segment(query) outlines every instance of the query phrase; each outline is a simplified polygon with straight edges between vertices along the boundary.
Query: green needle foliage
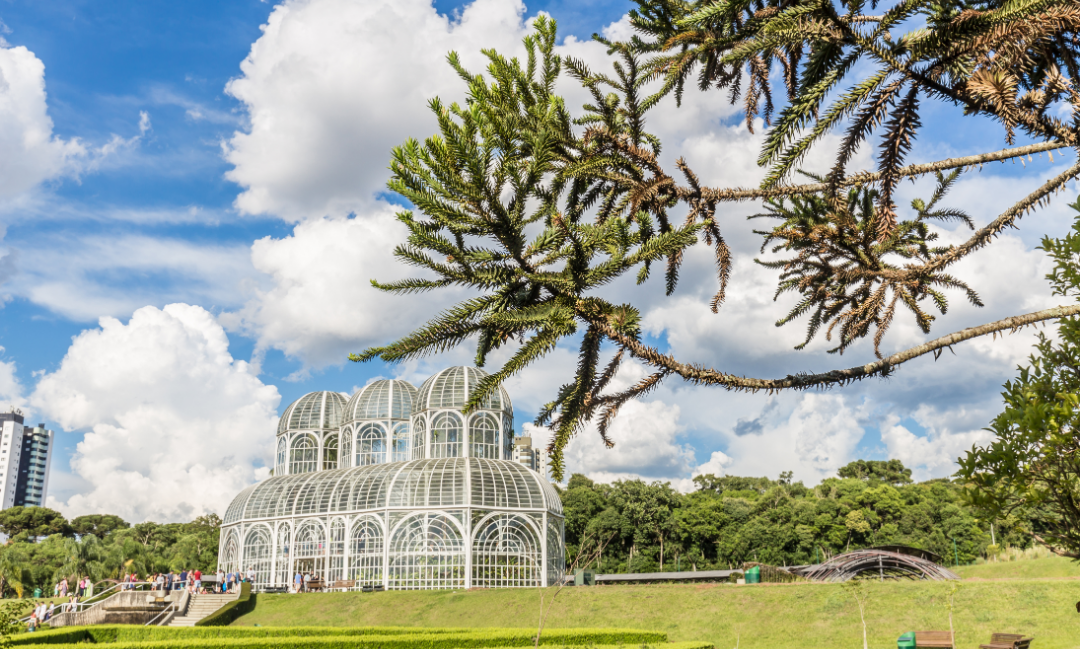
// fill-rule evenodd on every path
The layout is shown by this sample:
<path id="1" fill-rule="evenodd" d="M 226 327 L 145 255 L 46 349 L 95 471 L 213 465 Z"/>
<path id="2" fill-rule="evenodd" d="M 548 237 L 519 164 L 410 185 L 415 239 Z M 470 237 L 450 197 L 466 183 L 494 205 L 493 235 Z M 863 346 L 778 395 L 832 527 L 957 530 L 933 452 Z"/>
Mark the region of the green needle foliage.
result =
<path id="1" fill-rule="evenodd" d="M 898 364 L 976 336 L 1079 313 L 1080 306 L 1058 307 L 981 325 L 882 358 L 881 343 L 899 309 L 910 311 L 924 333 L 948 307 L 946 290 L 960 290 L 972 304 L 982 305 L 975 291 L 946 268 L 981 248 L 1080 174 L 1080 163 L 1053 177 L 956 246 L 939 246 L 933 224 L 955 219 L 972 226 L 967 214 L 937 205 L 962 171 L 988 163 L 1080 145 L 1080 43 L 1080 5 L 1071 0 L 895 0 L 879 3 L 852 0 L 639 0 L 631 20 L 639 34 L 626 43 L 605 42 L 613 65 L 605 74 L 555 53 L 556 23 L 541 16 L 526 41 L 524 61 L 487 51 L 487 74 L 471 73 L 452 52 L 448 63 L 469 88 L 463 105 L 431 100 L 439 134 L 393 149 L 389 187 L 413 204 L 398 216 L 410 234 L 394 254 L 418 270 L 418 277 L 374 286 L 406 296 L 452 286 L 468 296 L 399 340 L 349 356 L 353 360 L 405 361 L 476 343 L 476 364 L 483 366 L 494 351 L 509 359 L 471 395 L 467 410 L 489 398 L 499 384 L 565 343 L 579 348 L 575 371 L 535 420 L 554 432 L 548 451 L 555 478 L 562 478 L 562 449 L 582 427 L 593 422 L 608 445 L 607 428 L 625 402 L 644 395 L 674 374 L 689 382 L 732 390 L 783 390 L 835 385 L 891 373 Z M 642 342 L 639 308 L 605 299 L 605 288 L 628 274 L 645 283 L 662 264 L 666 294 L 675 291 L 688 248 L 704 243 L 715 257 L 716 289 L 710 305 L 714 313 L 723 304 L 731 269 L 731 252 L 721 232 L 720 204 L 764 199 L 765 215 L 780 222 L 762 234 L 764 250 L 791 255 L 760 262 L 779 271 L 777 295 L 795 291 L 801 301 L 777 326 L 808 316 L 806 345 L 823 329 L 839 353 L 872 334 L 878 361 L 844 369 L 772 379 L 748 377 L 679 360 Z M 749 130 L 760 117 L 769 127 L 758 161 L 768 171 L 760 189 L 705 188 L 681 158 L 671 174 L 659 163 L 661 141 L 645 129 L 648 112 L 671 95 L 680 102 L 687 82 L 696 74 L 698 88 L 727 90 L 732 102 L 742 100 Z M 959 106 L 966 115 L 988 117 L 1000 124 L 1007 143 L 1019 132 L 1036 140 L 1033 145 L 922 164 L 904 166 L 929 104 Z M 841 132 L 831 171 L 807 185 L 785 184 L 815 146 Z M 936 173 L 939 184 L 931 199 L 911 202 L 912 216 L 903 220 L 892 196 L 899 180 Z M 611 379 L 629 356 L 652 372 L 625 391 L 610 393 Z M 589 103 L 573 113 L 554 89 L 567 76 L 588 91 Z M 877 171 L 849 174 L 847 167 L 860 147 L 876 138 Z M 774 96 L 773 72 L 781 70 L 786 97 Z"/>
<path id="2" fill-rule="evenodd" d="M 929 246 L 939 235 L 929 229 L 929 221 L 959 220 L 974 230 L 972 220 L 961 210 L 936 208 L 959 174 L 958 170 L 946 175 L 937 172 L 938 185 L 930 201 L 912 200 L 915 219 L 902 221 L 888 236 L 878 240 L 877 190 L 863 186 L 851 187 L 840 209 L 830 209 L 829 201 L 820 194 L 766 200 L 767 212 L 750 217 L 782 219 L 782 224 L 769 231 L 754 231 L 764 237 L 762 252 L 796 251 L 795 257 L 769 261 L 756 260 L 758 264 L 781 271 L 776 297 L 791 291 L 803 296 L 787 316 L 776 323 L 778 327 L 810 312 L 806 341 L 795 348 L 803 349 L 826 324 L 826 339 L 831 340 L 833 330 L 839 326 L 839 344 L 829 352 L 840 352 L 875 329 L 874 344 L 878 359 L 881 340 L 893 320 L 898 303 L 911 310 L 923 332 L 928 333 L 934 316 L 926 312 L 920 303 L 929 297 L 942 315 L 947 311 L 948 301 L 941 288 L 964 289 L 971 304 L 983 306 L 977 294 L 963 281 L 943 273 L 931 273 L 909 277 L 897 272 L 902 269 L 892 259 L 910 265 L 912 261 L 928 263 L 951 249 Z"/>
<path id="3" fill-rule="evenodd" d="M 879 132 L 878 156 L 881 188 L 876 198 L 879 234 L 886 237 L 898 225 L 892 194 L 900 177 L 898 173 L 922 124 L 919 111 L 926 100 L 943 101 L 1000 122 L 1011 144 L 1017 129 L 1038 140 L 1055 139 L 1075 146 L 1080 115 L 1075 109 L 1068 121 L 1057 116 L 1063 102 L 1077 106 L 1077 84 L 1080 65 L 1080 6 L 1073 0 L 871 0 L 869 10 L 882 5 L 880 14 L 868 16 L 866 0 L 640 0 L 638 9 L 631 12 L 632 24 L 644 35 L 635 42 L 639 49 L 659 54 L 648 62 L 652 72 L 665 78 L 665 90 L 681 98 L 686 81 L 696 72 L 699 88 L 728 89 L 733 103 L 742 98 L 749 128 L 757 115 L 772 125 L 757 162 L 771 168 L 763 186 L 777 186 L 796 170 L 814 145 L 838 128 L 845 129 L 829 179 L 835 188 L 860 145 Z M 776 116 L 769 75 L 777 63 L 783 70 L 788 102 Z"/>
<path id="4" fill-rule="evenodd" d="M 397 342 L 349 357 L 360 362 L 376 357 L 396 362 L 445 351 L 473 338 L 477 341 L 476 363 L 482 367 L 491 352 L 511 342 L 517 347 L 503 367 L 482 381 L 466 406 L 470 409 L 490 397 L 500 383 L 554 349 L 559 342 L 582 332 L 577 375 L 542 412 L 539 421 L 554 427 L 559 441 L 553 457 L 559 459 L 561 448 L 603 402 L 596 397 L 613 375 L 618 363 L 599 371 L 603 327 L 636 339 L 641 314 L 630 304 L 612 304 L 594 292 L 628 272 L 635 272 L 639 283 L 647 280 L 654 265 L 664 262 L 667 291 L 675 289 L 684 250 L 703 239 L 716 247 L 722 289 L 729 263 L 727 250 L 709 208 L 695 209 L 676 223 L 669 212 L 677 203 L 672 180 L 658 167 L 659 141 L 644 130 L 644 113 L 650 106 L 639 94 L 644 81 L 636 55 L 615 45 L 620 58 L 612 76 L 592 73 L 584 64 L 554 54 L 556 25 L 542 16 L 536 23 L 536 33 L 525 38 L 527 60 L 523 63 L 486 50 L 490 79 L 467 72 L 453 53 L 448 62 L 470 88 L 465 106 L 433 100 L 429 106 L 438 119 L 440 135 L 394 148 L 389 187 L 411 201 L 422 218 L 407 210 L 398 216 L 410 231 L 408 242 L 395 248 L 396 257 L 427 272 L 428 277 L 374 286 L 391 292 L 407 294 L 455 285 L 476 293 Z M 590 91 L 593 100 L 581 119 L 574 120 L 553 88 L 564 67 Z"/>

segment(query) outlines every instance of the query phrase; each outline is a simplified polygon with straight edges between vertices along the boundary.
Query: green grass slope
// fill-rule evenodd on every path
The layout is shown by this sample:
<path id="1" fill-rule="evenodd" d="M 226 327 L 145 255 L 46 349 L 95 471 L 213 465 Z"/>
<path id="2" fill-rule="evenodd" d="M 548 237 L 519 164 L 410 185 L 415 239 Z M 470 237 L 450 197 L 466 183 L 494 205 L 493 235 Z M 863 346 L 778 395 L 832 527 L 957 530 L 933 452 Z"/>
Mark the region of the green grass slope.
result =
<path id="1" fill-rule="evenodd" d="M 843 647 L 858 649 L 863 642 L 858 610 L 852 597 L 837 584 L 740 585 L 700 585 L 608 586 L 564 589 L 552 605 L 546 623 L 549 628 L 606 627 L 635 628 L 668 632 L 671 642 L 701 640 L 714 643 L 717 649 L 740 649 L 828 649 Z M 238 619 L 234 624 L 355 626 L 362 625 L 434 627 L 535 627 L 540 611 L 537 590 L 516 590 L 432 591 L 282 595 L 259 595 L 254 611 Z M 1080 598 L 1080 583 L 1069 580 L 1024 581 L 963 582 L 955 597 L 954 619 L 958 649 L 974 649 L 994 632 L 1024 633 L 1037 637 L 1032 649 L 1080 649 L 1080 618 L 1074 606 Z M 867 613 L 869 644 L 873 649 L 896 648 L 896 639 L 902 632 L 926 629 L 948 630 L 949 622 L 943 596 L 950 583 L 870 583 Z M 547 602 L 555 589 L 546 589 Z"/>
<path id="2" fill-rule="evenodd" d="M 1012 561 L 991 562 L 977 565 L 963 566 L 953 569 L 958 574 L 965 579 L 1028 579 L 1051 578 L 1075 578 L 1080 579 L 1080 563 L 1061 557 L 1052 556 L 1042 558 Z"/>

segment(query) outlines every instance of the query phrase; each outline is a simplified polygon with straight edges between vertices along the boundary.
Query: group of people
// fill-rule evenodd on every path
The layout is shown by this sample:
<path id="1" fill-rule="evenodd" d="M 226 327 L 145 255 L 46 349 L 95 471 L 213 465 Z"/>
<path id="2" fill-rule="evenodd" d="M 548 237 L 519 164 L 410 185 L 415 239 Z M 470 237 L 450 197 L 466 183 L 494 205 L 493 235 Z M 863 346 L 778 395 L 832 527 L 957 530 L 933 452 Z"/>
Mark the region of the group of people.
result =
<path id="1" fill-rule="evenodd" d="M 80 596 L 73 593 L 69 597 L 68 602 L 61 602 L 58 606 L 56 601 L 46 603 L 42 602 L 33 609 L 28 621 L 28 631 L 36 631 L 41 624 L 48 621 L 56 614 L 75 610 L 77 604 L 79 600 Z"/>
<path id="2" fill-rule="evenodd" d="M 78 580 L 76 589 L 74 593 L 70 593 L 70 588 L 67 578 L 64 578 L 59 582 L 54 585 L 53 598 L 67 597 L 71 594 L 81 598 L 86 594 L 86 590 L 91 587 L 91 581 L 89 577 L 83 577 Z"/>
<path id="3" fill-rule="evenodd" d="M 317 574 L 310 572 L 298 572 L 294 575 L 292 593 L 309 592 L 313 591 L 312 582 L 319 584 L 323 583 Z M 318 590 L 322 587 L 320 587 L 313 590 Z"/>

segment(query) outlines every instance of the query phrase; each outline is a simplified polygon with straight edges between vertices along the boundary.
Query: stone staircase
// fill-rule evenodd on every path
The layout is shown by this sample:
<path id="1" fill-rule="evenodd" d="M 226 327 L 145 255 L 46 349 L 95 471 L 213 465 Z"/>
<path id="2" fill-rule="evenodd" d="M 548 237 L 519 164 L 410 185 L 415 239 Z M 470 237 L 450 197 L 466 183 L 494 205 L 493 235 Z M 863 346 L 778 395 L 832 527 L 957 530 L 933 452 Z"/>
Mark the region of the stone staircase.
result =
<path id="1" fill-rule="evenodd" d="M 197 622 L 212 614 L 227 604 L 239 598 L 239 593 L 233 594 L 207 594 L 193 595 L 190 600 L 184 616 L 174 616 L 167 626 L 178 627 L 192 627 Z"/>

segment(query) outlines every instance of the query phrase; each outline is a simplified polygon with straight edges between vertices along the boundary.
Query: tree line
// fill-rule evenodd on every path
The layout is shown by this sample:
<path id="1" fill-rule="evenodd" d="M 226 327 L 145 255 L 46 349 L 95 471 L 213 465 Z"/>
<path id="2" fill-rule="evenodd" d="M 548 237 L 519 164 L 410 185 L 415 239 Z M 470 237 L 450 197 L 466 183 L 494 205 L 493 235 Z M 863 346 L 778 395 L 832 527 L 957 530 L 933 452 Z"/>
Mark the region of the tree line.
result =
<path id="1" fill-rule="evenodd" d="M 571 563 L 579 556 L 592 558 L 588 567 L 602 573 L 729 569 L 751 560 L 779 566 L 814 564 L 849 550 L 885 545 L 906 545 L 936 552 L 947 565 L 968 563 L 995 553 L 1001 546 L 1024 547 L 1031 545 L 1030 522 L 1024 515 L 1012 514 L 994 523 L 994 532 L 963 499 L 962 484 L 946 478 L 914 483 L 910 471 L 899 461 L 858 461 L 841 468 L 836 475 L 811 488 L 793 480 L 790 472 L 782 473 L 778 479 L 704 475 L 693 478 L 697 488 L 691 493 L 678 493 L 668 482 L 632 480 L 601 484 L 575 473 L 561 492 L 566 522 L 567 554 Z"/>
<path id="2" fill-rule="evenodd" d="M 86 575 L 96 582 L 105 579 L 118 579 L 131 571 L 141 576 L 165 571 L 197 568 L 206 571 L 216 569 L 220 518 L 215 514 L 201 516 L 188 523 L 166 523 L 144 522 L 132 525 L 118 516 L 105 514 L 81 516 L 68 520 L 59 512 L 45 507 L 13 507 L 0 512 L 0 532 L 9 538 L 0 548 L 0 592 L 4 597 L 29 595 L 38 588 L 51 595 L 54 584 L 66 577 L 71 584 Z"/>

